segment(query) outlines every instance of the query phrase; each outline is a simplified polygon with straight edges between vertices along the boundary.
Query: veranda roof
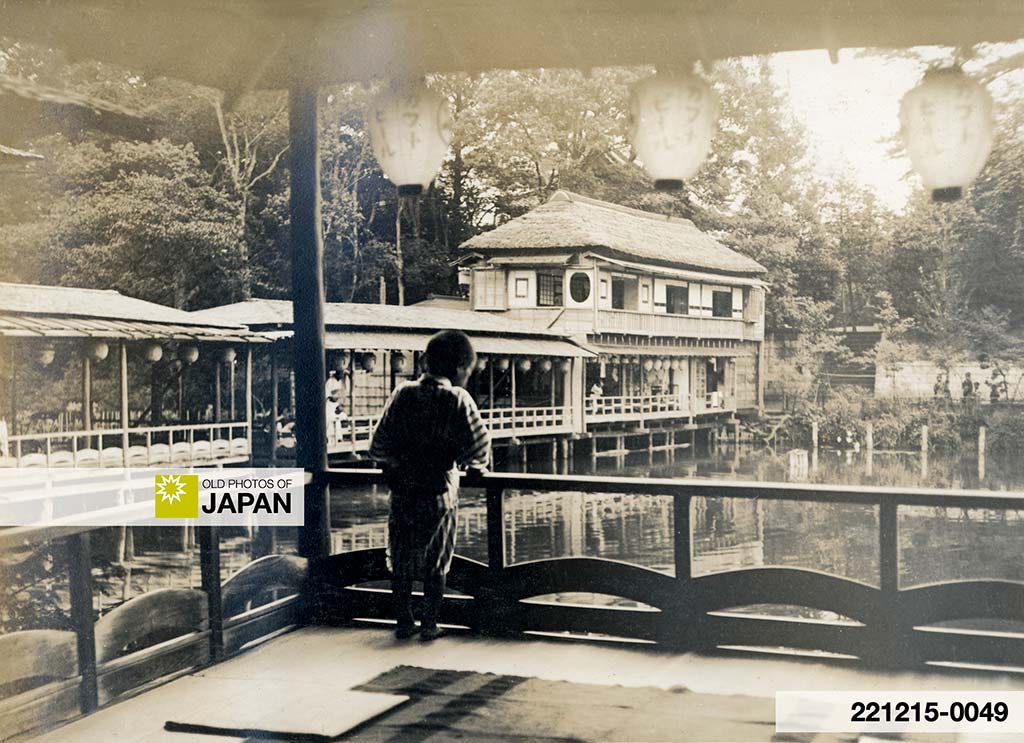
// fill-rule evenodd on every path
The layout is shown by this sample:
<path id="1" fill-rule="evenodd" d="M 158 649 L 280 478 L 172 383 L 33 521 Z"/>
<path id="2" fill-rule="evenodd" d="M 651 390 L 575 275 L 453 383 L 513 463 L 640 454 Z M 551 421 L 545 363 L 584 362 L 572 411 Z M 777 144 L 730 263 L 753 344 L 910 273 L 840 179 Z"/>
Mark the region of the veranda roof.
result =
<path id="1" fill-rule="evenodd" d="M 78 0 L 71 2 L 7 2 L 0 13 L 5 36 L 14 40 L 42 43 L 63 51 L 70 60 L 99 58 L 139 72 L 181 78 L 236 93 L 258 88 L 283 88 L 296 76 L 322 85 L 381 77 L 402 78 L 438 72 L 549 67 L 591 67 L 685 62 L 791 50 L 930 45 L 964 46 L 979 41 L 1010 41 L 1024 36 L 1024 6 L 1017 0 L 737 0 L 718 2 L 710 0 L 516 0 L 430 0 L 382 0 L 368 4 L 330 0 L 223 0 L 203 3 L 187 0 Z"/>
<path id="2" fill-rule="evenodd" d="M 268 342 L 266 338 L 236 324 L 198 321 L 188 312 L 123 295 L 116 291 L 0 282 L 0 337 L 87 337 L 136 340 L 146 339 L 220 341 L 231 342 Z"/>
<path id="3" fill-rule="evenodd" d="M 326 303 L 324 313 L 327 348 L 349 349 L 423 350 L 432 333 L 445 329 L 459 329 L 470 335 L 477 350 L 482 353 L 501 353 L 515 355 L 588 356 L 592 354 L 562 334 L 486 313 L 458 308 L 416 305 L 406 306 L 345 303 Z M 247 301 L 190 313 L 197 319 L 220 323 L 231 322 L 243 324 L 255 331 L 263 331 L 267 336 L 289 337 L 292 318 L 292 302 L 283 300 L 251 299 Z"/>
<path id="4" fill-rule="evenodd" d="M 550 252 L 572 250 L 600 250 L 621 258 L 642 260 L 672 267 L 716 271 L 729 274 L 756 276 L 764 274 L 767 270 L 754 260 L 727 247 L 700 230 L 690 221 L 625 207 L 560 190 L 544 204 L 492 230 L 473 237 L 462 244 L 461 249 L 495 256 L 510 253 Z"/>

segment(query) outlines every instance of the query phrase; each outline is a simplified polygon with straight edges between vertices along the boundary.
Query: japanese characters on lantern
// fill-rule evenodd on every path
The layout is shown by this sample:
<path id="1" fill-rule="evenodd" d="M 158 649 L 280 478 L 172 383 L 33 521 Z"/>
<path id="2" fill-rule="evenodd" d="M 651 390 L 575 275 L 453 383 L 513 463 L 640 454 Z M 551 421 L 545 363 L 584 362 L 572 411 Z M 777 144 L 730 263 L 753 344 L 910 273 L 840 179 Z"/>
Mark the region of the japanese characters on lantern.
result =
<path id="1" fill-rule="evenodd" d="M 679 190 L 684 182 L 696 174 L 709 153 L 713 137 L 717 130 L 718 102 L 710 86 L 701 78 L 692 74 L 660 74 L 641 81 L 632 88 L 630 106 L 630 137 L 634 150 L 659 190 Z"/>
<path id="2" fill-rule="evenodd" d="M 427 88 L 423 82 L 388 87 L 376 99 L 369 110 L 368 121 L 373 151 L 384 173 L 398 187 L 399 195 L 417 195 L 427 189 L 443 164 L 452 136 L 453 123 L 448 100 Z"/>

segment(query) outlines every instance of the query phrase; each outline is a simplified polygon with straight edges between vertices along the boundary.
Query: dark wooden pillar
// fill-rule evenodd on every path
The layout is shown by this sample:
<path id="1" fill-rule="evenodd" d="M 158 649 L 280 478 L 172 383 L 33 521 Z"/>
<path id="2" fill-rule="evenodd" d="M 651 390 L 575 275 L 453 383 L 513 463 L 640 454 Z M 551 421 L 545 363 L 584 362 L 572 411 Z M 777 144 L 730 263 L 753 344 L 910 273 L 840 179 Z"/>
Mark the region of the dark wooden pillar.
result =
<path id="1" fill-rule="evenodd" d="M 324 381 L 326 374 L 324 324 L 323 248 L 321 235 L 320 168 L 318 145 L 317 86 L 309 79 L 302 79 L 298 73 L 289 88 L 290 200 L 293 319 L 293 368 L 295 376 L 296 448 L 296 464 L 313 477 L 305 489 L 304 508 L 304 526 L 299 532 L 299 553 L 313 560 L 327 557 L 330 549 L 328 494 L 325 475 L 327 460 L 326 401 Z"/>
<path id="2" fill-rule="evenodd" d="M 88 532 L 70 535 L 66 540 L 68 553 L 69 587 L 72 622 L 75 630 L 79 671 L 81 675 L 80 692 L 80 708 L 83 713 L 90 713 L 98 707 L 98 691 L 95 638 L 93 614 L 93 598 L 90 543 Z"/>
<path id="3" fill-rule="evenodd" d="M 272 344 L 270 349 L 271 375 L 271 410 L 270 433 L 270 465 L 273 467 L 277 465 L 277 454 L 279 434 L 278 422 L 280 401 L 279 400 L 277 344 Z"/>
<path id="4" fill-rule="evenodd" d="M 215 362 L 215 388 L 214 417 L 216 423 L 222 422 L 222 360 L 218 357 Z"/>
<path id="5" fill-rule="evenodd" d="M 88 350 L 84 350 L 82 360 L 82 430 L 89 431 L 92 429 L 92 402 L 91 359 Z"/>
<path id="6" fill-rule="evenodd" d="M 11 373 L 10 374 L 10 397 L 9 401 L 10 417 L 9 435 L 13 436 L 19 434 L 17 423 L 17 411 L 18 407 L 17 400 L 17 365 L 19 358 L 16 352 L 16 342 L 12 339 L 8 338 L 10 350 L 9 356 Z"/>

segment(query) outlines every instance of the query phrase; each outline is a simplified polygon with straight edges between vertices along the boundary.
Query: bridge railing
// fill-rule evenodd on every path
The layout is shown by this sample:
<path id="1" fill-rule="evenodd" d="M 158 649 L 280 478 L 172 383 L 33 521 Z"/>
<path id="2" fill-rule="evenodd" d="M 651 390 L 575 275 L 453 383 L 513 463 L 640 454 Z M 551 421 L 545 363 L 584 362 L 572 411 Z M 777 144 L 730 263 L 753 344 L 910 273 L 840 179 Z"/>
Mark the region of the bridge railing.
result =
<path id="1" fill-rule="evenodd" d="M 900 518 L 906 510 L 918 507 L 1024 512 L 1024 493 L 956 491 L 577 476 L 491 474 L 471 484 L 486 490 L 487 563 L 456 556 L 449 584 L 458 594 L 445 603 L 443 620 L 488 634 L 559 633 L 626 638 L 689 650 L 710 651 L 722 648 L 755 648 L 817 655 L 890 668 L 915 668 L 926 664 L 1024 667 L 1024 583 L 1007 580 L 956 580 L 910 587 L 900 587 Z M 877 580 L 863 581 L 799 567 L 755 567 L 697 576 L 693 572 L 694 542 L 691 515 L 696 497 L 868 506 L 876 513 Z M 520 493 L 570 493 L 575 492 L 671 498 L 674 574 L 601 558 L 565 557 L 509 564 L 506 500 Z M 322 612 L 339 620 L 389 618 L 389 595 L 385 589 L 360 585 L 387 579 L 383 546 L 332 555 L 325 585 L 319 592 Z M 594 593 L 623 597 L 643 607 L 574 605 L 537 598 L 559 593 Z M 376 471 L 330 471 L 332 489 L 381 482 Z M 811 619 L 750 610 L 760 605 L 802 606 L 830 619 Z"/>

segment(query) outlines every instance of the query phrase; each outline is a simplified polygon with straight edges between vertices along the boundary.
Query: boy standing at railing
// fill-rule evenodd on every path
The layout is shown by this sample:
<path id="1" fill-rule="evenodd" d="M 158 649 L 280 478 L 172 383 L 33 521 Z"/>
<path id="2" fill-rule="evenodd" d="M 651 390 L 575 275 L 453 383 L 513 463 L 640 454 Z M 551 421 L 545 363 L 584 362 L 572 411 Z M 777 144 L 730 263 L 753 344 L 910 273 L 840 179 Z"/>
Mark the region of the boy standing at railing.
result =
<path id="1" fill-rule="evenodd" d="M 382 464 L 391 492 L 388 549 L 397 624 L 396 637 L 404 640 L 417 632 L 411 608 L 412 580 L 422 579 L 424 587 L 421 640 L 430 641 L 441 635 L 437 622 L 446 579 L 454 551 L 458 490 L 458 467 L 484 472 L 490 464 L 490 439 L 473 399 L 464 388 L 477 362 L 470 340 L 462 331 L 445 330 L 430 338 L 425 355 L 427 372 L 415 381 L 398 386 L 386 406 L 371 441 L 370 457 Z"/>

